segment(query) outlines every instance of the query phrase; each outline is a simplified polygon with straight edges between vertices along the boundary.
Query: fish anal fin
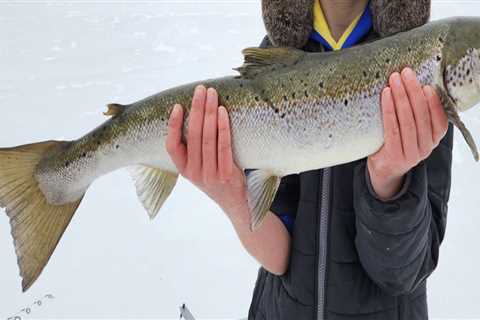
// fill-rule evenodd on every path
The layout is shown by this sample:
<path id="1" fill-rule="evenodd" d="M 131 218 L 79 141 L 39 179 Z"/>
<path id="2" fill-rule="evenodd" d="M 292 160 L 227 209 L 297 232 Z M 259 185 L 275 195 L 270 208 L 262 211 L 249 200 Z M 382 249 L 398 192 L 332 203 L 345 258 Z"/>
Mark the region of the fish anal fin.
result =
<path id="1" fill-rule="evenodd" d="M 244 62 L 242 66 L 234 69 L 240 73 L 243 78 L 252 78 L 266 71 L 272 71 L 279 68 L 295 65 L 306 53 L 300 50 L 292 48 L 257 48 L 253 47 L 244 49 L 242 52 L 244 56 Z"/>
<path id="2" fill-rule="evenodd" d="M 119 115 L 125 110 L 126 106 L 124 105 L 113 103 L 107 105 L 107 111 L 103 113 L 106 117 L 107 116 L 115 117 Z"/>
<path id="3" fill-rule="evenodd" d="M 177 181 L 178 175 L 170 172 L 148 166 L 139 165 L 129 169 L 130 173 L 135 183 L 137 195 L 143 206 L 149 215 L 150 219 L 154 219 L 155 217 L 173 189 Z"/>
<path id="4" fill-rule="evenodd" d="M 474 159 L 478 162 L 480 158 L 477 145 L 472 135 L 466 126 L 461 119 L 456 107 L 455 101 L 450 96 L 447 91 L 439 86 L 437 86 L 436 90 L 441 100 L 448 118 L 451 123 L 456 127 L 457 127 L 462 134 L 473 155 Z"/>
<path id="5" fill-rule="evenodd" d="M 247 177 L 248 201 L 251 212 L 251 230 L 256 230 L 261 224 L 269 211 L 280 183 L 280 178 L 265 170 L 256 170 L 249 173 Z"/>

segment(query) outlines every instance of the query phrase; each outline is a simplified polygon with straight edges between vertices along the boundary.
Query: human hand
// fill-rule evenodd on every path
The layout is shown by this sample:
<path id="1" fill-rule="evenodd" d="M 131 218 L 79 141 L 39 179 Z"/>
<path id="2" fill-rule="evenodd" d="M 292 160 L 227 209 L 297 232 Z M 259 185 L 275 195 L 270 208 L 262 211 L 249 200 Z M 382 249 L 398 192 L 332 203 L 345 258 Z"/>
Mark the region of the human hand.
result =
<path id="1" fill-rule="evenodd" d="M 212 198 L 226 213 L 230 219 L 239 220 L 249 223 L 250 219 L 249 214 L 246 187 L 246 181 L 244 173 L 234 162 L 232 153 L 230 125 L 226 108 L 218 105 L 218 95 L 215 89 L 211 88 L 207 89 L 203 86 L 199 86 L 195 89 L 189 118 L 186 144 L 182 142 L 182 132 L 184 117 L 182 106 L 176 104 L 170 116 L 168 134 L 166 141 L 166 148 L 179 173 Z"/>
<path id="2" fill-rule="evenodd" d="M 437 146 L 448 130 L 448 120 L 438 95 L 431 86 L 421 86 L 413 69 L 407 68 L 400 73 L 393 73 L 389 80 L 389 85 L 382 93 L 381 103 L 383 116 L 385 142 L 382 148 L 376 153 L 368 158 L 367 165 L 372 187 L 379 198 L 385 200 L 391 198 L 400 190 L 405 175 L 420 162 L 428 157 Z"/>

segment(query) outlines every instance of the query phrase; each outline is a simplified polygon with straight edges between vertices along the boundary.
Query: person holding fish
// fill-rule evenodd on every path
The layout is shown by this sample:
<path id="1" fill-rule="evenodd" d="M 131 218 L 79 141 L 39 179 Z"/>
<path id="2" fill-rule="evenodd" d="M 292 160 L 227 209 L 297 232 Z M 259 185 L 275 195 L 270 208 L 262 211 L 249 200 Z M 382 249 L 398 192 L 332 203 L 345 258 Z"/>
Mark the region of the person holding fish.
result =
<path id="1" fill-rule="evenodd" d="M 194 92 L 186 142 L 182 142 L 183 111 L 180 105 L 175 106 L 170 118 L 166 147 L 179 172 L 218 203 L 231 221 L 244 247 L 261 264 L 248 319 L 318 319 L 427 319 L 426 279 L 434 270 L 439 260 L 439 247 L 444 237 L 450 186 L 452 139 L 453 134 L 439 96 L 431 86 L 423 86 L 412 69 L 407 66 L 390 76 L 381 96 L 385 143 L 379 151 L 365 159 L 342 165 L 283 177 L 269 214 L 257 230 L 250 229 L 250 212 L 244 171 L 234 163 L 228 112 L 221 104 L 215 89 L 199 85 Z M 263 17 L 268 34 L 260 47 L 294 47 L 310 52 L 340 50 L 417 27 L 427 22 L 430 14 L 430 1 L 342 0 L 294 0 L 284 1 L 262 0 Z"/>
<path id="2" fill-rule="evenodd" d="M 431 1 L 263 0 L 262 6 L 267 35 L 260 47 L 243 49 L 244 65 L 235 69 L 240 74 L 192 83 L 168 89 L 127 105 L 111 103 L 105 113 L 109 119 L 80 138 L 69 141 L 50 140 L 0 149 L 0 206 L 8 215 L 24 292 L 31 287 L 43 271 L 89 187 L 97 178 L 121 168 L 130 167 L 138 198 L 152 220 L 171 194 L 180 173 L 210 196 L 226 213 L 246 250 L 261 263 L 249 315 L 249 319 L 424 319 L 428 317 L 426 281 L 438 265 L 440 245 L 445 234 L 451 178 L 453 125 L 461 132 L 476 161 L 480 158 L 476 143 L 459 114 L 480 103 L 480 17 L 454 17 L 428 23 Z"/>

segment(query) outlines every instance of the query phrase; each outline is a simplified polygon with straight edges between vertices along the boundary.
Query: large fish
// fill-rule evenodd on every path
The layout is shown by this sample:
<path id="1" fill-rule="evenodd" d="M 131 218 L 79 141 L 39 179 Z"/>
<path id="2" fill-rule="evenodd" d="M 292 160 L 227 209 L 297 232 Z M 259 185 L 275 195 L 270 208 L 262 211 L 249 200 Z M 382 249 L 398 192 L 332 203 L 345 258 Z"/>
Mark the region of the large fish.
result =
<path id="1" fill-rule="evenodd" d="M 238 70 L 240 75 L 198 82 L 164 91 L 129 105 L 110 104 L 106 114 L 112 118 L 76 141 L 50 141 L 0 149 L 0 206 L 5 207 L 10 220 L 24 291 L 28 289 L 38 277 L 49 259 L 90 184 L 99 177 L 120 168 L 134 166 L 132 171 L 139 199 L 152 219 L 155 216 L 175 185 L 178 174 L 164 147 L 168 119 L 174 104 L 179 103 L 186 107 L 187 118 L 194 87 L 200 83 L 218 90 L 220 102 L 229 110 L 232 132 L 233 150 L 236 163 L 242 168 L 257 169 L 248 175 L 247 181 L 253 228 L 258 226 L 268 211 L 282 176 L 295 173 L 337 165 L 363 158 L 377 151 L 383 145 L 383 129 L 381 109 L 379 104 L 381 91 L 386 86 L 389 75 L 408 66 L 415 70 L 422 84 L 434 86 L 440 95 L 450 121 L 461 130 L 477 161 L 478 154 L 474 141 L 457 114 L 480 102 L 480 18 L 455 18 L 434 22 L 419 28 L 371 43 L 332 53 L 310 53 L 288 48 L 244 49 L 245 63 Z"/>

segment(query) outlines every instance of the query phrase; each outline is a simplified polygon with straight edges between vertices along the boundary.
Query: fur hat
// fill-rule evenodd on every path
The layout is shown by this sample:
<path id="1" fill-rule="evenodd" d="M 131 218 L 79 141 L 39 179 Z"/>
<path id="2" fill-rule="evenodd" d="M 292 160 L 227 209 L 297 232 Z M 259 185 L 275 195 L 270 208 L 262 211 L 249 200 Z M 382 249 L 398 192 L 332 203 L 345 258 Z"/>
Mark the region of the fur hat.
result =
<path id="1" fill-rule="evenodd" d="M 270 41 L 276 46 L 287 46 L 291 47 L 302 48 L 307 42 L 313 27 L 313 9 L 314 1 L 320 0 L 262 0 L 262 11 L 264 22 Z M 370 0 L 370 6 L 373 17 L 373 28 L 382 37 L 417 27 L 426 23 L 430 17 L 431 0 Z"/>

